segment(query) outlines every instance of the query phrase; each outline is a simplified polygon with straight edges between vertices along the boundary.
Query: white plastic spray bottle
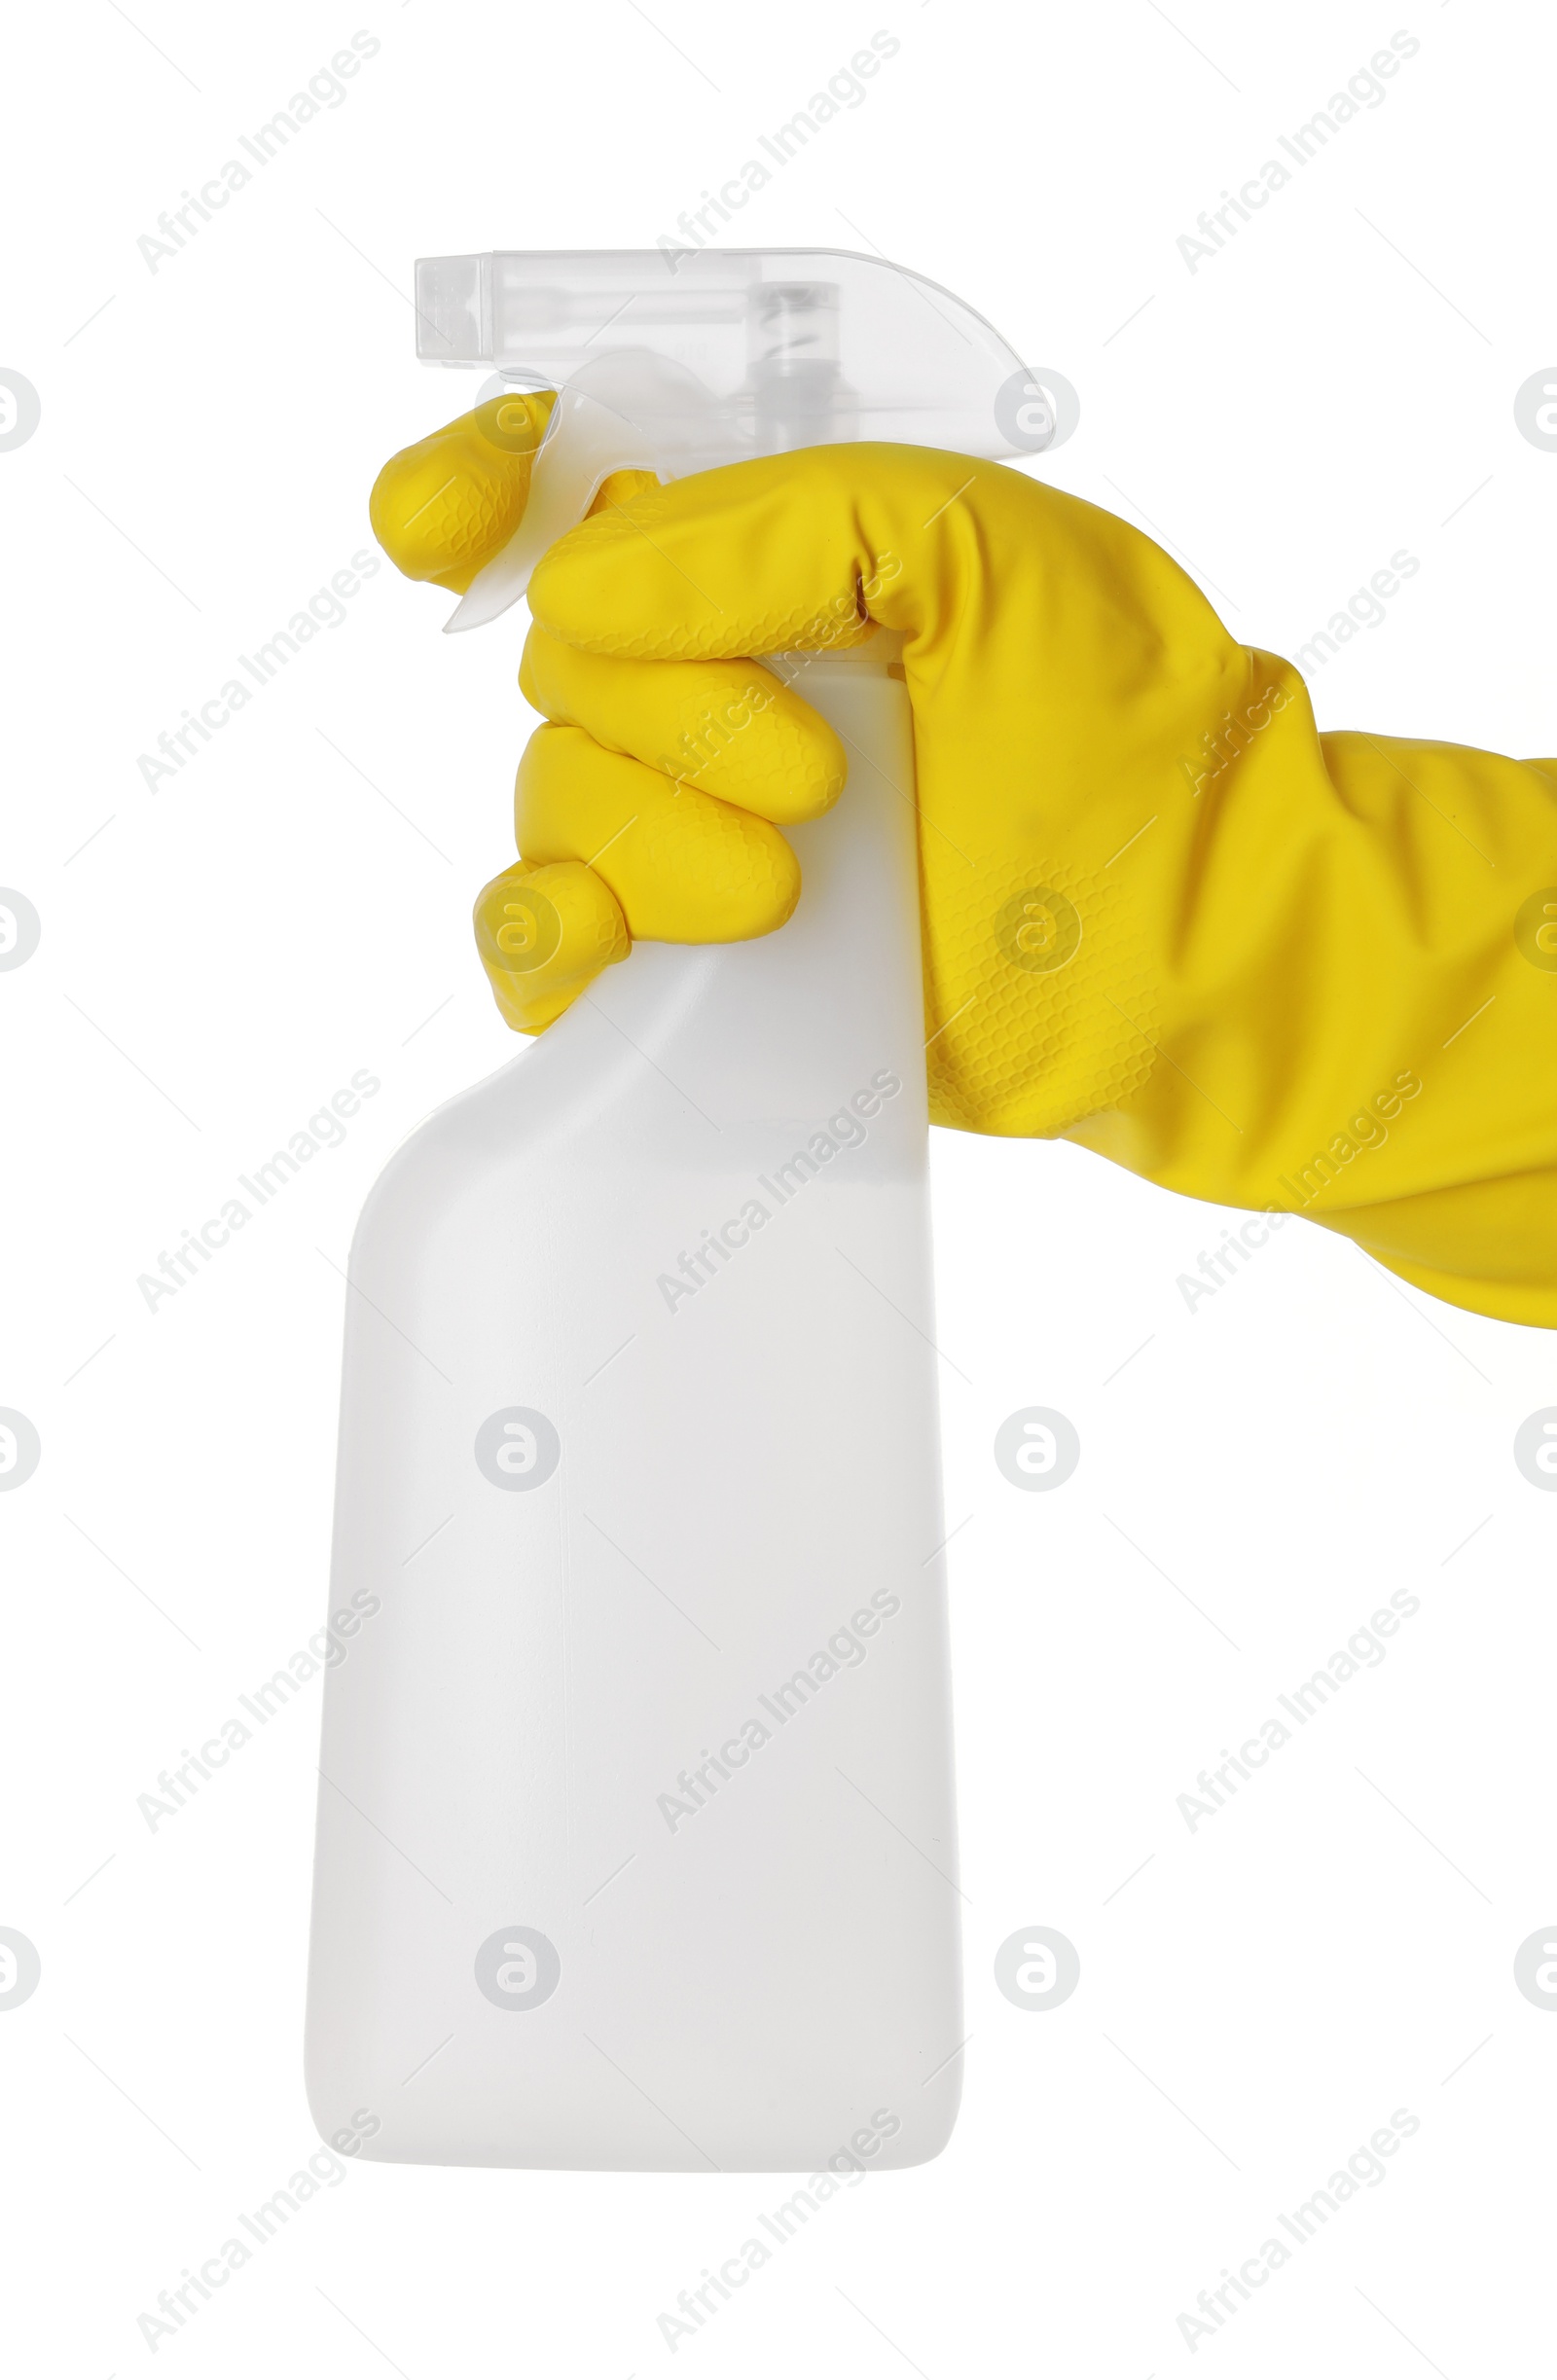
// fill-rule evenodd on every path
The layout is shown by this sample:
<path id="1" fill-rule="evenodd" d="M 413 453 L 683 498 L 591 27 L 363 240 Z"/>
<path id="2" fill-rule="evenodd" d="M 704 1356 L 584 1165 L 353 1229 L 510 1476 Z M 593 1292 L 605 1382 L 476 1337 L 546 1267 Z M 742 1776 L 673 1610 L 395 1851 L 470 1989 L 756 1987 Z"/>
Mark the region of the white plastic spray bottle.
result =
<path id="1" fill-rule="evenodd" d="M 524 1053 L 435 1114 L 401 1149 L 370 1195 L 350 1255 L 332 1590 L 345 1656 L 327 1672 L 308 2014 L 308 2087 L 322 2135 L 350 2134 L 370 2158 L 480 2165 L 660 2170 L 902 2167 L 937 2153 L 957 2112 L 962 2035 L 926 1172 L 927 1138 L 910 709 L 881 633 L 862 651 L 773 661 L 845 739 L 850 782 L 831 815 L 792 831 L 805 885 L 792 920 L 766 940 L 710 949 L 641 945 Z M 417 265 L 418 351 L 560 392 L 517 535 L 475 580 L 451 627 L 496 617 L 611 470 L 647 465 L 664 478 L 813 444 L 885 438 L 999 456 L 1023 368 L 990 326 L 943 290 L 879 261 L 831 251 L 450 257 Z"/>

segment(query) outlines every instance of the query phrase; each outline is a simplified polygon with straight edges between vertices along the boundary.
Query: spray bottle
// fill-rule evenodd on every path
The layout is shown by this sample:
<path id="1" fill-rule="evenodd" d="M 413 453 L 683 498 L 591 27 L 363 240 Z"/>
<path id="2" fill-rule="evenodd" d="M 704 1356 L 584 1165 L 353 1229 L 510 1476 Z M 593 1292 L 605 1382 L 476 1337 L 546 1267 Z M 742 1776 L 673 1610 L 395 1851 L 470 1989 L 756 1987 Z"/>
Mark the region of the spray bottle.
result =
<path id="1" fill-rule="evenodd" d="M 792 832 L 805 885 L 791 921 L 764 940 L 708 949 L 639 945 L 532 1046 L 432 1116 L 398 1152 L 369 1197 L 350 1254 L 330 1611 L 351 1632 L 326 1681 L 308 2031 L 309 2103 L 326 2139 L 347 2132 L 369 2158 L 473 2165 L 697 2171 L 909 2166 L 945 2146 L 959 2103 L 962 2032 L 926 1164 L 927 1135 L 910 707 L 889 636 L 855 650 L 766 658 L 840 733 L 851 774 L 836 811 Z M 418 352 L 557 393 L 520 527 L 463 596 L 451 628 L 496 618 L 613 470 L 651 467 L 663 479 L 810 444 L 893 439 L 989 456 L 1040 442 L 1007 434 L 1023 368 L 987 323 L 942 289 L 880 261 L 839 252 L 456 256 L 417 264 Z"/>

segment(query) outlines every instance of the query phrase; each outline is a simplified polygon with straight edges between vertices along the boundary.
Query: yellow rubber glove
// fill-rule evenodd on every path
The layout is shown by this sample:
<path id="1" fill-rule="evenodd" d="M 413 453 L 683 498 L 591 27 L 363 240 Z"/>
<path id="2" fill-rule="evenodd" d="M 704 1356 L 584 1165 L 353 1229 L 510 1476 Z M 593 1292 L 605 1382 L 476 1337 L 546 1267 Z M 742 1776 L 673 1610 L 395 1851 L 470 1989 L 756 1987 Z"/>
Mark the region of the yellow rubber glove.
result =
<path id="1" fill-rule="evenodd" d="M 1446 744 L 1317 731 L 1305 686 L 1289 663 L 1234 642 L 1190 579 L 1149 540 L 1108 514 L 998 466 L 924 450 L 857 445 L 752 461 L 662 487 L 638 478 L 606 487 L 594 517 L 557 544 L 534 572 L 522 690 L 548 716 L 520 768 L 516 811 L 522 863 L 477 903 L 478 943 L 507 1019 L 538 1030 L 636 936 L 682 941 L 741 939 L 783 921 L 799 885 L 777 825 L 825 810 L 846 774 L 831 731 L 747 656 L 901 631 L 916 738 L 930 1110 L 936 1122 L 997 1135 L 1068 1136 L 1171 1188 L 1233 1206 L 1307 1212 L 1434 1295 L 1498 1316 L 1557 1327 L 1557 761 L 1523 763 Z"/>

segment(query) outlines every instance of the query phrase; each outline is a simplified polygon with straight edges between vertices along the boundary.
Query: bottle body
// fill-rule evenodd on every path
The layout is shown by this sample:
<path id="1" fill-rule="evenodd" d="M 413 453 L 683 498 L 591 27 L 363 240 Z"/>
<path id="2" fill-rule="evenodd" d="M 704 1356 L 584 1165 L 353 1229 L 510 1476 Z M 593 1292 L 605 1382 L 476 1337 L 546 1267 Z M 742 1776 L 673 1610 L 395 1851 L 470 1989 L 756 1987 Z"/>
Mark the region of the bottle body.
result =
<path id="1" fill-rule="evenodd" d="M 840 656 L 807 665 L 798 683 L 847 739 L 851 781 L 835 813 L 794 833 L 806 885 L 790 924 L 761 942 L 710 950 L 641 947 L 519 1060 L 438 1113 L 398 1154 L 369 1199 L 351 1257 L 331 1607 L 357 1620 L 326 1686 L 308 2022 L 309 2099 L 325 2137 L 370 2109 L 380 2124 L 362 2153 L 397 2160 L 627 2170 L 815 2170 L 835 2158 L 896 2166 L 935 2154 L 956 2117 L 961 2036 L 910 726 L 905 692 L 877 663 Z"/>

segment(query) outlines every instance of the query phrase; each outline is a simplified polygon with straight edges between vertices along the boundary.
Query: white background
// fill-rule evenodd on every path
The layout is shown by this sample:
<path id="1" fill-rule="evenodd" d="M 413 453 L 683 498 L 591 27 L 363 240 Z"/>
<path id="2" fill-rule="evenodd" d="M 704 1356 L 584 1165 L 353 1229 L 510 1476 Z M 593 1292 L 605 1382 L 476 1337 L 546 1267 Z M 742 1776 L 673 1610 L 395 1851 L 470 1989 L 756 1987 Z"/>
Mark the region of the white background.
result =
<path id="1" fill-rule="evenodd" d="M 1290 655 L 1403 545 L 1422 568 L 1314 683 L 1321 722 L 1552 752 L 1554 456 L 1519 437 L 1513 392 L 1550 361 L 1550 21 L 1513 8 L 1153 5 L 1000 11 L 980 1 L 741 12 L 701 0 L 548 9 L 362 0 L 367 14 L 101 1 L 12 26 L 3 363 L 41 391 L 41 428 L 0 460 L 6 559 L 1 873 L 42 915 L 37 956 L 0 979 L 6 1140 L 0 1397 L 42 1431 L 40 1469 L 0 1506 L 0 1919 L 38 1944 L 43 1984 L 0 2022 L 7 2361 L 89 2380 L 148 2362 L 137 2321 L 313 2151 L 300 2060 L 318 1686 L 153 1834 L 136 1803 L 323 1619 L 344 1249 L 368 1183 L 416 1121 L 510 1053 L 470 950 L 469 900 L 508 857 L 508 782 L 527 723 L 512 680 L 523 622 L 441 640 L 446 599 L 381 572 L 187 768 L 149 792 L 135 763 L 369 542 L 364 498 L 381 457 L 461 408 L 471 386 L 414 363 L 410 260 L 443 250 L 653 243 L 884 26 L 901 51 L 740 219 L 744 243 L 876 246 L 956 290 L 1081 391 L 1081 428 L 1040 470 L 1170 541 L 1244 638 Z M 1228 1221 L 1068 1148 L 935 1136 L 943 1346 L 951 1548 L 970 2038 L 961 2123 L 939 2163 L 849 2190 L 673 2360 L 710 2374 L 1162 2373 L 1448 2375 L 1532 2370 L 1549 2333 L 1554 2019 L 1514 1990 L 1515 1949 L 1557 1916 L 1551 1847 L 1552 1504 L 1513 1467 L 1514 1428 L 1557 1394 L 1554 1339 L 1439 1308 L 1301 1223 L 1192 1313 L 1177 1284 Z M 156 2357 L 185 2374 L 647 2374 L 670 2363 L 656 2321 L 786 2192 L 763 2178 L 597 2178 L 353 2166 Z M 1398 1588 L 1422 1602 L 1388 1650 L 1218 1815 L 1189 1832 L 1176 1800 Z M 150 1314 L 135 1280 L 363 1066 L 382 1092 L 193 1284 Z M 1191 274 L 1175 244 L 1403 24 L 1421 51 L 1227 249 Z M 1177 2321 L 1399 2109 L 1421 2119 L 1387 2170 L 1192 2358 Z M 330 108 L 155 273 L 135 245 L 363 25 L 381 47 Z M 996 1424 L 1033 1403 L 1073 1417 L 1083 1461 L 1062 1492 L 1020 1495 L 994 1468 Z M 1075 1941 L 1083 1976 L 1063 2009 L 1025 2013 L 994 1988 L 996 1946 L 1035 1923 Z"/>

